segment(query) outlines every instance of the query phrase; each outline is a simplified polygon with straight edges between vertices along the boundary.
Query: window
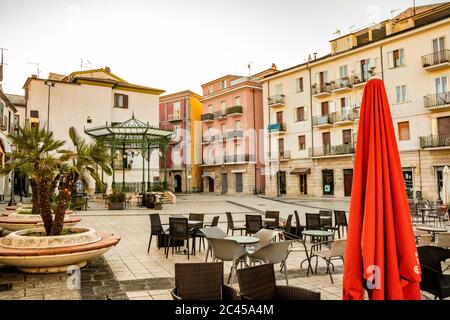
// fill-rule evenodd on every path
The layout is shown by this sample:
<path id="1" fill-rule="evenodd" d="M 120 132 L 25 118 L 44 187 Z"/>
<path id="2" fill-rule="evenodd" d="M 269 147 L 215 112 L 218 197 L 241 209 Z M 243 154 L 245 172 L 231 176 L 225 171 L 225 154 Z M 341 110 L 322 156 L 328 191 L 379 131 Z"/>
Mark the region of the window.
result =
<path id="1" fill-rule="evenodd" d="M 227 104 L 226 106 L 226 101 L 222 101 L 220 102 L 221 108 L 221 110 L 222 114 L 226 114 Z"/>
<path id="2" fill-rule="evenodd" d="M 305 150 L 306 146 L 305 135 L 300 135 L 302 136 L 298 136 L 299 150 Z"/>
<path id="3" fill-rule="evenodd" d="M 39 111 L 37 110 L 30 110 L 30 117 L 33 118 L 39 118 Z"/>
<path id="4" fill-rule="evenodd" d="M 226 136 L 226 124 L 222 123 L 224 124 L 221 124 L 221 133 L 223 138 L 227 137 Z"/>
<path id="5" fill-rule="evenodd" d="M 122 108 L 127 109 L 128 107 L 128 95 L 120 94 L 116 94 L 118 93 L 114 94 L 114 107 L 117 108 Z"/>
<path id="6" fill-rule="evenodd" d="M 435 78 L 435 90 L 436 94 L 440 94 L 443 93 L 448 92 L 448 78 L 447 76 L 443 76 L 441 77 Z"/>
<path id="7" fill-rule="evenodd" d="M 241 106 L 241 101 L 240 96 L 236 96 L 235 99 L 235 106 Z"/>
<path id="8" fill-rule="evenodd" d="M 181 103 L 179 102 L 175 102 L 173 106 L 173 118 L 175 119 L 179 119 L 181 115 Z"/>
<path id="9" fill-rule="evenodd" d="M 221 89 L 225 89 L 227 86 L 226 80 L 222 80 L 221 83 Z"/>
<path id="10" fill-rule="evenodd" d="M 92 124 L 92 118 L 88 116 L 86 121 L 88 125 L 89 124 Z"/>
<path id="11" fill-rule="evenodd" d="M 14 115 L 14 129 L 15 133 L 18 133 L 19 131 L 20 119 L 19 115 Z"/>
<path id="12" fill-rule="evenodd" d="M 181 125 L 177 124 L 179 125 L 174 125 L 173 128 L 174 134 L 175 132 L 174 138 L 177 138 L 181 136 Z"/>
<path id="13" fill-rule="evenodd" d="M 303 77 L 301 77 L 296 79 L 296 92 L 303 92 L 304 90 L 304 88 Z"/>
<path id="14" fill-rule="evenodd" d="M 234 126 L 235 130 L 240 130 L 241 128 L 241 124 L 240 120 L 236 120 L 234 123 Z"/>
<path id="15" fill-rule="evenodd" d="M 350 102 L 350 97 L 348 96 L 346 97 L 342 97 L 340 100 L 340 105 L 341 109 L 346 109 L 346 110 L 350 109 L 351 101 Z"/>
<path id="16" fill-rule="evenodd" d="M 339 73 L 340 79 L 344 79 L 348 77 L 348 69 L 347 65 L 344 65 L 339 67 Z"/>
<path id="17" fill-rule="evenodd" d="M 282 84 L 276 84 L 275 87 L 275 95 L 281 95 L 282 93 Z"/>
<path id="18" fill-rule="evenodd" d="M 402 66 L 405 64 L 404 51 L 404 49 L 399 49 L 388 53 L 388 56 L 389 68 L 394 68 Z"/>
<path id="19" fill-rule="evenodd" d="M 398 128 L 399 140 L 402 141 L 406 140 L 410 140 L 410 136 L 409 121 L 405 121 L 407 122 L 399 122 L 398 124 Z"/>
<path id="20" fill-rule="evenodd" d="M 347 129 L 342 131 L 343 135 L 343 144 L 351 144 L 352 138 L 352 131 L 351 129 Z"/>
<path id="21" fill-rule="evenodd" d="M 370 69 L 370 61 L 369 59 L 365 59 L 360 61 L 361 80 L 362 82 L 366 82 L 369 79 L 370 75 L 369 73 Z"/>
<path id="22" fill-rule="evenodd" d="M 407 98 L 407 94 L 406 85 L 402 85 L 400 86 L 396 86 L 396 102 L 398 103 L 402 103 L 406 102 Z"/>
<path id="23" fill-rule="evenodd" d="M 208 105 L 207 110 L 208 108 L 207 112 L 209 113 L 213 113 L 213 105 Z"/>
<path id="24" fill-rule="evenodd" d="M 305 107 L 299 107 L 295 109 L 296 113 L 296 119 L 297 123 L 299 121 L 304 121 L 306 120 L 305 111 L 306 111 Z"/>
<path id="25" fill-rule="evenodd" d="M 236 181 L 235 186 L 236 184 L 236 189 L 235 189 L 237 193 L 239 193 L 243 192 L 243 174 L 241 173 L 236 173 Z"/>
<path id="26" fill-rule="evenodd" d="M 213 86 L 211 85 L 210 84 L 208 88 L 208 92 L 210 95 L 213 91 Z"/>

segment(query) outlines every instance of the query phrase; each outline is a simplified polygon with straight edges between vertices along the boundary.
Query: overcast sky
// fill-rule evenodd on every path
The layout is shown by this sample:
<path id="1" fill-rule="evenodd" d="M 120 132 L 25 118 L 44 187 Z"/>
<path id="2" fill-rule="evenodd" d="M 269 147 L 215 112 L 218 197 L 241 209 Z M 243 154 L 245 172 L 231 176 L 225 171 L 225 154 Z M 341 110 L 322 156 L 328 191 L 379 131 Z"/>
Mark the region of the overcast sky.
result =
<path id="1" fill-rule="evenodd" d="M 0 0 L 0 47 L 6 47 L 4 90 L 9 93 L 23 94 L 22 86 L 29 75 L 37 73 L 37 66 L 28 63 L 40 63 L 40 77 L 47 77 L 49 72 L 67 74 L 81 68 L 81 59 L 84 58 L 84 69 L 109 66 L 114 73 L 132 83 L 164 89 L 167 93 L 188 89 L 200 92 L 200 85 L 226 74 L 248 74 L 247 65 L 251 62 L 253 72 L 269 68 L 272 62 L 282 69 L 304 62 L 309 54 L 315 52 L 321 55 L 329 52 L 329 41 L 338 28 L 342 35 L 354 30 L 391 17 L 391 9 L 405 9 L 413 4 L 413 0 L 345 0 L 323 1 L 283 0 L 119 0 L 57 0 L 12 1 Z M 415 0 L 417 5 L 444 2 L 440 1 Z"/>

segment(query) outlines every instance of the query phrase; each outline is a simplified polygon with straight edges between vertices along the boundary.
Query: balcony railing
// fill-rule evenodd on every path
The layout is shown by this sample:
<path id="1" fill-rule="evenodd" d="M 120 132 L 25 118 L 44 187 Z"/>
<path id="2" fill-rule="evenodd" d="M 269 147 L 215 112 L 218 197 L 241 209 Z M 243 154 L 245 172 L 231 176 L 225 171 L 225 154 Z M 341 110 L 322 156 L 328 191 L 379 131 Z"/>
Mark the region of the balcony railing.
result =
<path id="1" fill-rule="evenodd" d="M 326 145 L 322 147 L 312 148 L 309 149 L 309 156 L 312 157 L 322 157 L 327 156 L 344 155 L 351 154 L 355 153 L 355 148 L 354 144 L 344 144 L 342 145 L 336 145 L 334 146 L 330 145 Z"/>
<path id="2" fill-rule="evenodd" d="M 436 94 L 431 94 L 424 97 L 424 102 L 425 108 L 429 109 L 430 108 L 437 108 L 442 107 L 448 105 L 450 105 L 450 92 L 446 91 L 448 92 L 444 92 Z"/>
<path id="3" fill-rule="evenodd" d="M 330 94 L 332 90 L 332 86 L 331 83 L 320 84 L 316 83 L 312 85 L 312 95 L 317 95 Z"/>
<path id="4" fill-rule="evenodd" d="M 358 119 L 359 115 L 359 113 L 358 109 L 342 109 L 341 111 L 332 113 L 331 116 L 331 120 L 333 123 L 340 122 L 354 121 L 354 120 Z"/>
<path id="5" fill-rule="evenodd" d="M 172 114 L 168 115 L 168 121 L 171 122 L 181 121 L 182 120 L 181 115 L 182 114 Z"/>
<path id="6" fill-rule="evenodd" d="M 171 138 L 170 137 L 169 143 L 172 144 L 177 144 L 181 142 L 182 140 L 182 136 L 175 136 Z"/>
<path id="7" fill-rule="evenodd" d="M 202 164 L 205 165 L 217 165 L 224 164 L 226 159 L 224 158 L 227 158 L 223 156 L 219 156 L 217 157 L 207 157 L 203 159 Z"/>
<path id="8" fill-rule="evenodd" d="M 213 143 L 213 142 L 221 140 L 221 136 L 218 134 L 215 135 L 211 134 L 207 134 L 203 136 L 202 141 L 204 143 Z"/>
<path id="9" fill-rule="evenodd" d="M 241 130 L 229 130 L 231 131 L 227 131 L 226 135 L 227 139 L 243 138 L 243 131 Z"/>
<path id="10" fill-rule="evenodd" d="M 207 114 L 202 114 L 201 116 L 201 120 L 204 121 L 213 121 L 214 119 L 214 114 L 212 113 L 205 113 Z"/>
<path id="11" fill-rule="evenodd" d="M 225 163 L 238 163 L 254 161 L 254 155 L 244 154 L 240 154 L 236 155 L 227 155 L 225 158 Z"/>
<path id="12" fill-rule="evenodd" d="M 274 124 L 270 124 L 268 127 L 268 129 L 269 133 L 276 132 L 285 132 L 286 130 L 286 124 L 284 123 L 278 123 Z"/>
<path id="13" fill-rule="evenodd" d="M 436 66 L 445 63 L 450 63 L 450 51 L 449 49 L 445 49 L 440 51 L 425 55 L 421 57 L 422 63 L 423 68 L 428 68 Z"/>
<path id="14" fill-rule="evenodd" d="M 446 147 L 450 147 L 450 135 L 432 135 L 430 136 L 424 136 L 420 137 L 420 142 L 421 148 L 435 148 Z"/>
<path id="15" fill-rule="evenodd" d="M 268 98 L 268 104 L 270 107 L 277 106 L 284 106 L 285 104 L 285 95 L 279 94 L 280 95 L 275 95 L 271 97 Z"/>
<path id="16" fill-rule="evenodd" d="M 352 84 L 349 77 L 342 77 L 344 78 L 340 78 L 332 82 L 332 90 L 334 91 L 338 91 L 352 88 Z"/>
<path id="17" fill-rule="evenodd" d="M 291 158 L 291 151 L 289 150 L 283 150 L 285 151 L 280 151 L 279 154 L 279 160 L 281 161 L 286 160 L 290 160 Z"/>
<path id="18" fill-rule="evenodd" d="M 321 116 L 314 116 L 313 119 L 313 126 L 320 126 L 334 123 L 331 115 L 323 115 Z"/>
<path id="19" fill-rule="evenodd" d="M 233 115 L 241 115 L 243 112 L 243 107 L 241 106 L 234 106 L 227 109 L 227 114 L 228 116 Z"/>
<path id="20" fill-rule="evenodd" d="M 369 80 L 370 76 L 370 72 L 366 72 L 368 73 L 357 74 L 353 75 L 350 80 L 352 85 L 355 86 L 363 85 L 364 84 Z"/>

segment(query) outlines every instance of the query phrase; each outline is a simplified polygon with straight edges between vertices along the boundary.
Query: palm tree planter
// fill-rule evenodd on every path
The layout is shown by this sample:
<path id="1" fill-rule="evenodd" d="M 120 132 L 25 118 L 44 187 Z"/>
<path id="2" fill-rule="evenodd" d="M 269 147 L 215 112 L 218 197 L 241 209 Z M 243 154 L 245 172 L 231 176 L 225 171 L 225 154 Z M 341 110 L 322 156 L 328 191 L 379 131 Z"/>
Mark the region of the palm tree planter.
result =
<path id="1" fill-rule="evenodd" d="M 71 199 L 71 195 L 77 182 L 81 181 L 86 189 L 90 177 L 99 182 L 97 167 L 101 167 L 106 174 L 110 174 L 111 170 L 108 164 L 110 160 L 106 149 L 99 143 L 89 143 L 80 138 L 73 127 L 69 129 L 69 136 L 74 147 L 73 150 L 60 150 L 65 142 L 53 139 L 53 133 L 41 128 L 32 128 L 28 126 L 19 129 L 19 134 L 8 135 L 12 142 L 18 146 L 17 150 L 7 155 L 12 160 L 0 170 L 0 174 L 6 174 L 13 170 L 17 170 L 28 176 L 32 190 L 32 213 L 40 216 L 40 221 L 43 226 L 37 229 L 31 229 L 16 231 L 0 239 L 0 263 L 15 266 L 26 272 L 46 273 L 53 272 L 66 272 L 69 265 L 76 265 L 81 268 L 90 260 L 98 257 L 117 244 L 121 239 L 111 234 L 97 232 L 93 229 L 69 227 L 65 225 L 67 221 L 66 213 Z M 57 188 L 56 202 L 52 205 L 51 200 Z"/>
<path id="2" fill-rule="evenodd" d="M 108 195 L 107 197 L 108 205 L 108 209 L 111 210 L 124 210 L 126 197 L 125 193 L 122 192 L 117 190 L 113 190 L 112 194 Z"/>

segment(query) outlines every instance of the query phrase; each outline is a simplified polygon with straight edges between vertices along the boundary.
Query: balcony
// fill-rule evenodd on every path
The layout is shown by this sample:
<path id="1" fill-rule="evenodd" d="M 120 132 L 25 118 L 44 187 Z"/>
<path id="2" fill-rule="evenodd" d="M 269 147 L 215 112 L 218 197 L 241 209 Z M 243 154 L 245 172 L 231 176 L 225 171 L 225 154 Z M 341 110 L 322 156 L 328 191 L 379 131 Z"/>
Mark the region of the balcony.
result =
<path id="1" fill-rule="evenodd" d="M 332 122 L 336 125 L 345 125 L 352 124 L 355 120 L 359 118 L 359 110 L 357 109 L 343 109 L 339 112 L 336 112 L 331 114 Z"/>
<path id="2" fill-rule="evenodd" d="M 227 155 L 225 158 L 225 163 L 228 164 L 244 163 L 253 162 L 255 161 L 253 155 L 245 154 L 241 154 L 237 155 Z"/>
<path id="3" fill-rule="evenodd" d="M 205 113 L 207 114 L 202 114 L 201 116 L 201 120 L 204 122 L 210 122 L 214 121 L 214 114 L 212 113 Z"/>
<path id="4" fill-rule="evenodd" d="M 226 133 L 227 140 L 229 140 L 243 138 L 243 131 L 241 130 L 231 130 Z"/>
<path id="5" fill-rule="evenodd" d="M 332 92 L 335 93 L 340 93 L 350 91 L 352 90 L 352 84 L 349 77 L 343 77 L 332 82 Z"/>
<path id="6" fill-rule="evenodd" d="M 178 122 L 182 121 L 182 118 L 180 114 L 172 114 L 168 115 L 168 121 L 171 122 Z"/>
<path id="7" fill-rule="evenodd" d="M 277 124 L 272 124 L 268 126 L 268 129 L 269 133 L 285 133 L 286 131 L 286 124 L 284 123 L 275 123 Z"/>
<path id="8" fill-rule="evenodd" d="M 242 115 L 243 111 L 243 107 L 241 106 L 234 106 L 227 109 L 227 116 L 238 116 Z"/>
<path id="9" fill-rule="evenodd" d="M 283 150 L 285 151 L 280 151 L 279 154 L 279 159 L 280 163 L 282 161 L 290 161 L 291 157 L 291 153 L 290 150 Z"/>
<path id="10" fill-rule="evenodd" d="M 222 110 L 214 112 L 214 118 L 218 120 L 222 120 L 226 119 L 227 114 L 226 110 Z"/>
<path id="11" fill-rule="evenodd" d="M 446 91 L 448 92 L 444 92 L 436 94 L 431 94 L 424 97 L 424 107 L 431 111 L 443 111 L 449 109 L 450 111 L 450 92 Z"/>
<path id="12" fill-rule="evenodd" d="M 280 95 L 275 95 L 269 98 L 268 99 L 268 103 L 269 107 L 273 108 L 284 107 L 285 105 L 285 95 L 279 94 Z"/>
<path id="13" fill-rule="evenodd" d="M 350 80 L 353 87 L 355 88 L 364 87 L 370 76 L 369 72 L 366 73 L 368 74 L 357 74 L 352 76 L 351 80 Z"/>
<path id="14" fill-rule="evenodd" d="M 331 115 L 324 115 L 322 116 L 314 116 L 313 119 L 313 126 L 320 128 L 324 128 L 332 126 L 333 122 Z"/>
<path id="15" fill-rule="evenodd" d="M 345 156 L 350 155 L 355 153 L 355 148 L 354 144 L 345 144 L 341 145 L 334 145 L 336 146 L 327 145 L 322 147 L 312 148 L 309 149 L 309 156 L 313 158 L 324 157 L 328 157 Z"/>
<path id="16" fill-rule="evenodd" d="M 207 134 L 203 136 L 202 141 L 203 144 L 207 144 L 214 143 L 214 142 L 222 140 L 220 136 L 221 135 L 217 135 Z"/>
<path id="17" fill-rule="evenodd" d="M 425 149 L 440 148 L 449 148 L 450 146 L 450 135 L 433 135 L 429 136 L 426 136 L 420 137 L 420 142 L 421 148 Z"/>
<path id="18" fill-rule="evenodd" d="M 421 57 L 423 69 L 430 71 L 435 71 L 450 67 L 450 52 L 449 48 L 444 50 L 425 55 Z"/>
<path id="19" fill-rule="evenodd" d="M 312 90 L 312 95 L 315 97 L 322 97 L 331 95 L 332 87 L 331 83 L 320 84 L 314 83 L 311 88 Z"/>
<path id="20" fill-rule="evenodd" d="M 182 141 L 182 137 L 180 136 L 176 136 L 171 138 L 170 137 L 169 144 L 171 145 L 175 145 L 181 142 Z"/>
<path id="21" fill-rule="evenodd" d="M 208 165 L 212 166 L 217 165 L 221 165 L 225 164 L 225 157 L 223 156 L 219 156 L 217 157 L 207 157 L 203 159 L 202 164 L 204 166 L 208 166 Z"/>

